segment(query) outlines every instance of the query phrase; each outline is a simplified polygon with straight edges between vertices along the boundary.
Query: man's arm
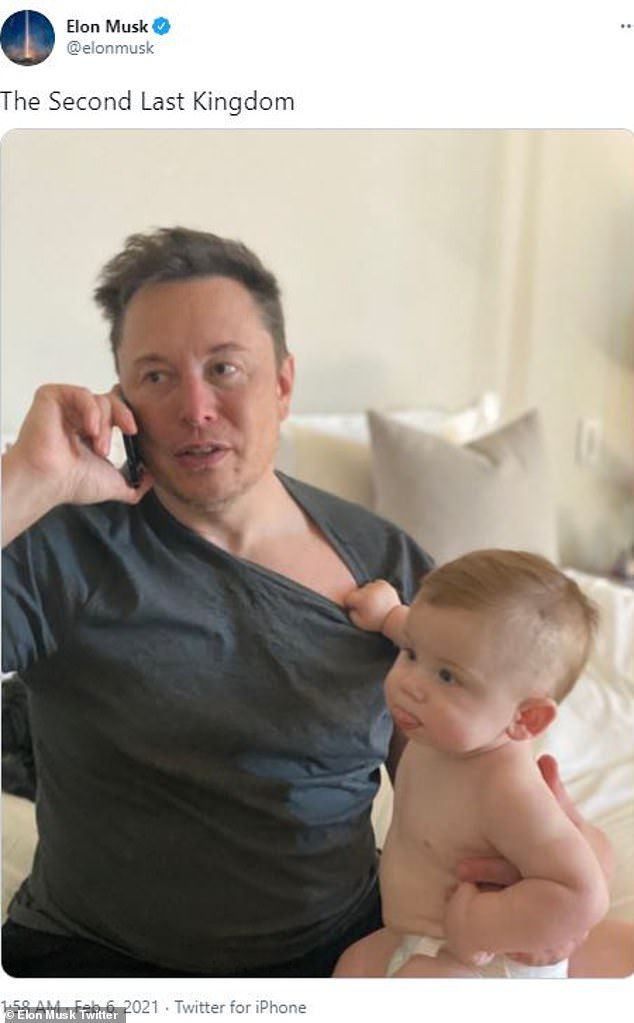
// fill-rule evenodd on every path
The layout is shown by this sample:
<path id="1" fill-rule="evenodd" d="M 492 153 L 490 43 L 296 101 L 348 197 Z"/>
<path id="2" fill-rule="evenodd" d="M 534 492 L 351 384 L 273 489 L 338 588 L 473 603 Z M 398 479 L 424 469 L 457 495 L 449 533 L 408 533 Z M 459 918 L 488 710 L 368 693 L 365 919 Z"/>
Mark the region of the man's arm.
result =
<path id="1" fill-rule="evenodd" d="M 471 884 L 461 884 L 448 902 L 446 922 L 449 945 L 460 958 L 469 962 L 476 953 L 521 952 L 547 957 L 550 950 L 574 946 L 606 912 L 609 900 L 607 886 L 596 857 L 579 831 L 563 813 L 539 778 L 520 779 L 516 770 L 488 785 L 483 800 L 483 823 L 486 836 L 506 860 L 516 865 L 522 879 L 499 892 L 481 892 Z"/>
<path id="2" fill-rule="evenodd" d="M 32 470 L 16 448 L 12 447 L 9 452 L 2 456 L 2 544 L 3 548 L 59 503 L 56 488 L 40 477 L 38 473 Z"/>
<path id="3" fill-rule="evenodd" d="M 107 500 L 118 500 L 136 504 L 153 484 L 151 477 L 147 473 L 138 489 L 131 488 L 119 473 L 107 460 L 113 426 L 117 426 L 127 433 L 136 433 L 137 429 L 133 414 L 116 394 L 95 395 L 83 388 L 61 385 L 46 385 L 38 390 L 15 443 L 3 458 L 3 547 L 54 507 L 66 503 L 96 503 Z"/>

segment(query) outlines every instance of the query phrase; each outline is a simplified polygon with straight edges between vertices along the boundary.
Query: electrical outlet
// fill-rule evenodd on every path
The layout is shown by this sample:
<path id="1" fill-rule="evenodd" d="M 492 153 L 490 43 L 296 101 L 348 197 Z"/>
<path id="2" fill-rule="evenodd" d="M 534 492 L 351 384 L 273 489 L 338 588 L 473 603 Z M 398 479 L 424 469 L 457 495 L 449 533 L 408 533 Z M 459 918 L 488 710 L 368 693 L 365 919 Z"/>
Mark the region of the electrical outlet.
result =
<path id="1" fill-rule="evenodd" d="M 601 455 L 603 432 L 603 425 L 601 420 L 597 418 L 584 417 L 578 420 L 577 427 L 575 455 L 578 465 L 593 466 L 598 464 Z"/>

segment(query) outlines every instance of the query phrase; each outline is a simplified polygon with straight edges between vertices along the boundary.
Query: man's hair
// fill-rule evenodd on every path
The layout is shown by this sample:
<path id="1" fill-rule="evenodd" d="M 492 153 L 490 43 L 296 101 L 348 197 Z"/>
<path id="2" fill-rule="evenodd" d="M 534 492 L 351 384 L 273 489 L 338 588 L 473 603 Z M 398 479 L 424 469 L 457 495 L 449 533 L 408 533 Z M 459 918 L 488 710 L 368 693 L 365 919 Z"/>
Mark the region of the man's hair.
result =
<path id="1" fill-rule="evenodd" d="M 527 552 L 492 549 L 471 552 L 437 568 L 424 577 L 416 599 L 434 606 L 486 612 L 490 610 L 501 614 L 501 628 L 521 629 L 529 643 L 530 661 L 542 682 L 546 681 L 549 695 L 558 702 L 566 696 L 581 672 L 589 654 L 599 621 L 598 609 L 582 592 L 576 583 L 545 558 Z M 518 645 L 518 656 L 526 646 Z"/>
<path id="2" fill-rule="evenodd" d="M 121 339 L 123 318 L 127 305 L 135 293 L 144 286 L 170 281 L 215 276 L 226 277 L 238 282 L 248 290 L 258 307 L 264 326 L 272 337 L 276 362 L 279 367 L 288 353 L 286 346 L 284 320 L 279 287 L 275 276 L 265 268 L 259 258 L 242 243 L 209 233 L 181 227 L 159 229 L 147 234 L 134 234 L 128 237 L 122 250 L 107 263 L 101 273 L 94 297 L 110 324 L 110 340 L 115 362 Z"/>

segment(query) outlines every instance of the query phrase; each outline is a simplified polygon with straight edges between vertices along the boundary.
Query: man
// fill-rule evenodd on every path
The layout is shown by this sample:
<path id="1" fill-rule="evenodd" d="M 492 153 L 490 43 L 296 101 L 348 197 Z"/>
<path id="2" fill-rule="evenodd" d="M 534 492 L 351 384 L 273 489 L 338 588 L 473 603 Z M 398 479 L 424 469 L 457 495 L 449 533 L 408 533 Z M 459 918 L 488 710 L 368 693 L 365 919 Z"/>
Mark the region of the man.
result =
<path id="1" fill-rule="evenodd" d="M 398 529 L 360 509 L 273 472 L 279 425 L 288 412 L 293 380 L 277 283 L 245 247 L 204 233 L 172 229 L 133 237 L 104 270 L 96 296 L 109 321 L 119 383 L 109 394 L 95 395 L 77 387 L 47 386 L 38 391 L 16 443 L 4 460 L 4 668 L 21 672 L 28 687 L 38 771 L 39 845 L 32 874 L 11 904 L 2 946 L 6 972 L 23 976 L 329 976 L 343 949 L 381 925 L 370 809 L 392 730 L 382 698 L 382 681 L 395 654 L 389 641 L 354 629 L 341 603 L 352 588 L 379 576 L 390 580 L 407 603 L 431 561 Z M 136 490 L 106 460 L 113 426 L 137 437 L 146 472 Z M 508 876 L 503 868 L 479 865 L 464 877 Z M 610 857 L 599 832 L 593 839 L 604 860 Z"/>
<path id="2" fill-rule="evenodd" d="M 288 412 L 293 380 L 277 283 L 255 256 L 239 244 L 177 228 L 132 238 L 105 269 L 96 296 L 108 317 L 120 385 L 105 396 L 66 386 L 41 387 L 4 466 L 5 543 L 14 539 L 5 553 L 4 667 L 19 670 L 28 686 L 38 769 L 39 847 L 32 875 L 12 903 L 3 949 L 7 972 L 28 975 L 150 975 L 154 973 L 328 976 L 344 947 L 380 923 L 370 809 L 391 729 L 381 695 L 382 679 L 394 654 L 388 641 L 356 631 L 342 606 L 343 596 L 357 584 L 387 574 L 407 600 L 430 561 L 401 532 L 369 514 L 273 472 L 279 424 Z M 138 437 L 146 474 L 136 491 L 105 459 L 113 426 Z"/>

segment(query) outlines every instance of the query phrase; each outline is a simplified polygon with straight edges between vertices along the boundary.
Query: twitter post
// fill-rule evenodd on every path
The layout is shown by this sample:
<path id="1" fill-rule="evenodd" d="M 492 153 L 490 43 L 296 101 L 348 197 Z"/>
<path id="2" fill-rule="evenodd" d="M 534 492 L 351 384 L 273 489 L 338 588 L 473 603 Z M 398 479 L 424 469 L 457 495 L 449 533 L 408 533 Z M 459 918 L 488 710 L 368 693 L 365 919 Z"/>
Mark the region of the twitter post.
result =
<path id="1" fill-rule="evenodd" d="M 0 1018 L 8 1023 L 163 1023 L 210 1016 L 228 1023 L 418 1020 L 422 1013 L 478 1022 L 511 1012 L 522 1021 L 574 1012 L 619 1018 L 632 995 L 634 967 L 634 375 L 634 4 L 482 4 L 268 3 L 64 3 L 29 9 L 3 5 L 0 14 L 0 263 L 2 386 L 2 958 Z"/>

